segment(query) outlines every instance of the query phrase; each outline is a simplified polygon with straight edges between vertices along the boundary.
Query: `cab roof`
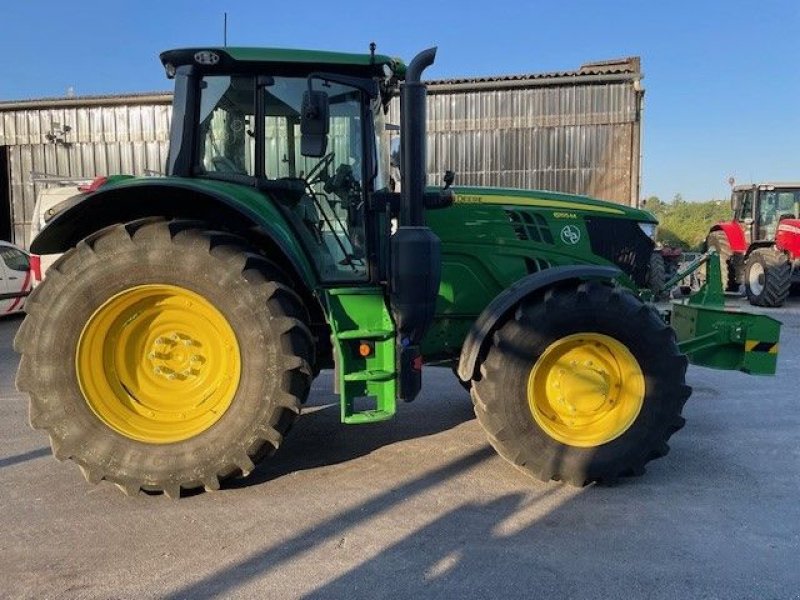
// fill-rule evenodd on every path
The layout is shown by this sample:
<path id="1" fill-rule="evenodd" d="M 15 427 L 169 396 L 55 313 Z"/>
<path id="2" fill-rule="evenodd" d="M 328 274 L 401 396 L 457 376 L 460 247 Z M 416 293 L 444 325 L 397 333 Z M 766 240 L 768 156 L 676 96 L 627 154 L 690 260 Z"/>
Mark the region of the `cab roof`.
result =
<path id="1" fill-rule="evenodd" d="M 229 72 L 236 69 L 251 70 L 268 69 L 271 73 L 276 70 L 305 72 L 327 68 L 356 76 L 385 76 L 384 66 L 388 66 L 397 79 L 403 79 L 406 66 L 401 60 L 380 54 L 363 54 L 294 49 L 242 47 L 198 47 L 168 50 L 161 54 L 160 59 L 166 68 L 168 64 L 177 67 L 187 65 L 198 65 L 204 70 Z"/>
<path id="2" fill-rule="evenodd" d="M 785 189 L 789 188 L 794 189 L 800 189 L 800 182 L 763 182 L 761 183 L 743 184 L 739 184 L 733 187 L 733 191 L 743 191 L 750 190 L 756 187 L 762 190 L 767 190 L 772 188 L 777 189 Z"/>

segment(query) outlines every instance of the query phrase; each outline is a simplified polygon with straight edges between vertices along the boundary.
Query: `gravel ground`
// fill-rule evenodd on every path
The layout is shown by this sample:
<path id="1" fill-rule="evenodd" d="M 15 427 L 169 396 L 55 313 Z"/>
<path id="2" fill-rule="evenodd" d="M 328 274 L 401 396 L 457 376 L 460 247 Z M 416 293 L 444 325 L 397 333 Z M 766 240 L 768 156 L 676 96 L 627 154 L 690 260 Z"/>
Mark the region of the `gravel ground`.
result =
<path id="1" fill-rule="evenodd" d="M 402 597 L 481 598 L 493 597 L 622 598 L 800 598 L 800 502 L 800 416 L 796 386 L 800 348 L 800 298 L 786 308 L 770 312 L 784 321 L 779 373 L 771 379 L 691 367 L 688 378 L 695 391 L 685 410 L 688 425 L 672 439 L 670 455 L 650 465 L 645 476 L 610 488 L 593 486 L 582 490 L 531 481 L 493 454 L 473 416 L 469 400 L 448 369 L 427 369 L 423 394 L 415 403 L 401 406 L 395 421 L 359 427 L 341 426 L 328 372 L 316 380 L 309 407 L 280 452 L 248 478 L 217 492 L 172 501 L 160 496 L 125 497 L 110 485 L 89 486 L 73 464 L 53 460 L 45 436 L 28 428 L 26 400 L 12 386 L 18 360 L 10 345 L 20 319 L 0 320 L 0 596 L 7 598 L 393 598 Z"/>

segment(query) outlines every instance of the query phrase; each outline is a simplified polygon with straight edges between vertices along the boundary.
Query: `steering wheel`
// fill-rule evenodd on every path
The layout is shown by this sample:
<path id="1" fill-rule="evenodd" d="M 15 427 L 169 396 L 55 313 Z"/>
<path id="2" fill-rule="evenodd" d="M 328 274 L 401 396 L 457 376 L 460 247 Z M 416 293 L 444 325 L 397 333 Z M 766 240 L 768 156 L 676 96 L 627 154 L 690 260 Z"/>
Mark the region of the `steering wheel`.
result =
<path id="1" fill-rule="evenodd" d="M 330 152 L 321 158 L 319 162 L 311 168 L 306 176 L 306 179 L 309 183 L 310 186 L 323 181 L 322 175 L 328 172 L 329 167 L 333 163 L 335 156 L 335 152 Z"/>

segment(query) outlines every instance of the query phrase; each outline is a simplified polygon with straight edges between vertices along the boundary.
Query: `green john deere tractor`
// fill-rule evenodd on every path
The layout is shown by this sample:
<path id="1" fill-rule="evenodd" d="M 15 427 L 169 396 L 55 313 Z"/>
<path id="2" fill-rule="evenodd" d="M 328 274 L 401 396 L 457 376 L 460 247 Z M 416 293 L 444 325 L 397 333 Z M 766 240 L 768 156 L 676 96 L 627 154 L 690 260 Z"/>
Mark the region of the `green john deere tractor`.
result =
<path id="1" fill-rule="evenodd" d="M 48 432 L 56 458 L 75 460 L 89 482 L 111 481 L 129 494 L 148 489 L 179 497 L 182 488 L 217 489 L 224 478 L 249 473 L 260 459 L 275 452 L 297 417 L 319 370 L 334 367 L 344 424 L 372 423 L 393 417 L 397 400 L 411 401 L 420 393 L 422 364 L 450 366 L 471 394 L 477 416 L 497 452 L 522 470 L 542 480 L 558 479 L 578 485 L 642 473 L 647 462 L 668 452 L 667 440 L 684 422 L 680 412 L 691 391 L 685 383 L 687 356 L 701 364 L 756 373 L 774 373 L 779 324 L 768 318 L 724 311 L 718 282 L 672 311 L 672 323 L 640 298 L 653 248 L 654 218 L 647 212 L 587 198 L 539 191 L 463 188 L 425 186 L 425 88 L 420 75 L 434 60 L 435 48 L 421 53 L 408 65 L 386 56 L 269 49 L 210 48 L 167 51 L 160 56 L 176 88 L 166 177 L 153 178 L 113 177 L 95 182 L 86 193 L 72 198 L 34 240 L 34 252 L 64 253 L 29 299 L 27 316 L 14 342 L 21 359 L 16 385 L 30 396 L 30 424 Z M 401 99 L 401 193 L 393 192 L 384 114 L 398 87 Z"/>

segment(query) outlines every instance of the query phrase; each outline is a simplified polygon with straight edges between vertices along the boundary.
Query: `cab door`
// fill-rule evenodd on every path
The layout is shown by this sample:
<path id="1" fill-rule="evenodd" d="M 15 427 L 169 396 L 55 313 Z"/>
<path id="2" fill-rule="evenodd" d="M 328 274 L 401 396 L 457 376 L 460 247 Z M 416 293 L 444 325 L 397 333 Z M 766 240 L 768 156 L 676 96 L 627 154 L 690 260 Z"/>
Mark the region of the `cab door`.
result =
<path id="1" fill-rule="evenodd" d="M 735 216 L 736 220 L 740 226 L 744 233 L 748 247 L 758 236 L 754 236 L 754 231 L 757 225 L 754 213 L 754 199 L 755 189 L 743 190 L 734 192 L 734 205 L 737 206 Z"/>

